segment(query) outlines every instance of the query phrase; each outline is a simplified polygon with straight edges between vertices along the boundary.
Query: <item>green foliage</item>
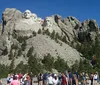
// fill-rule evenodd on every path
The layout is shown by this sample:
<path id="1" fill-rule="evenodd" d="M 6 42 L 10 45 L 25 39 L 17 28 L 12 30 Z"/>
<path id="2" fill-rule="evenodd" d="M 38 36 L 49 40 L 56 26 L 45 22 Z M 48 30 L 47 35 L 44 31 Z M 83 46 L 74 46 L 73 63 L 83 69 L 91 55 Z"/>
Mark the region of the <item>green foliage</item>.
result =
<path id="1" fill-rule="evenodd" d="M 2 54 L 3 55 L 7 55 L 8 54 L 8 50 L 7 47 L 6 47 Z"/>
<path id="2" fill-rule="evenodd" d="M 34 35 L 32 36 L 34 36 L 38 35 L 37 34 L 34 30 L 32 34 Z"/>
<path id="3" fill-rule="evenodd" d="M 63 36 L 62 41 L 66 43 L 67 43 L 66 36 Z"/>
<path id="4" fill-rule="evenodd" d="M 57 68 L 58 72 L 62 72 L 68 69 L 69 69 L 69 68 L 66 61 L 63 60 L 65 59 L 62 59 L 58 56 L 57 60 L 54 62 L 54 66 L 56 70 Z"/>
<path id="5" fill-rule="evenodd" d="M 18 49 L 18 45 L 16 44 L 12 44 L 11 47 L 11 49 Z"/>
<path id="6" fill-rule="evenodd" d="M 55 39 L 55 31 L 54 29 L 50 36 L 52 38 L 50 39 Z"/>
<path id="7" fill-rule="evenodd" d="M 55 38 L 56 42 L 58 38 L 59 40 L 59 34 L 57 32 L 55 35 Z"/>
<path id="8" fill-rule="evenodd" d="M 40 33 L 42 32 L 40 28 L 38 31 L 38 34 L 42 34 Z"/>
<path id="9" fill-rule="evenodd" d="M 21 43 L 26 40 L 30 38 L 26 36 L 20 36 L 16 39 L 20 42 L 18 43 Z"/>
<path id="10" fill-rule="evenodd" d="M 21 61 L 14 70 L 15 73 L 21 73 L 19 72 L 24 73 L 25 73 L 29 72 L 29 66 L 28 65 L 23 63 L 23 61 Z"/>
<path id="11" fill-rule="evenodd" d="M 72 72 L 75 72 L 77 70 L 78 72 L 79 68 L 79 62 L 76 60 L 75 62 L 71 67 Z"/>
<path id="12" fill-rule="evenodd" d="M 52 55 L 48 54 L 48 55 L 43 57 L 45 58 L 42 60 L 43 65 L 44 63 L 44 68 L 49 71 L 52 71 L 52 69 L 54 66 L 54 58 L 50 56 Z"/>
<path id="13" fill-rule="evenodd" d="M 32 56 L 33 50 L 34 52 L 34 47 L 33 46 L 28 50 L 27 57 L 28 57 Z"/>
<path id="14" fill-rule="evenodd" d="M 0 78 L 6 78 L 8 74 L 9 70 L 9 67 L 4 65 L 1 65 L 0 63 Z"/>
<path id="15" fill-rule="evenodd" d="M 12 34 L 13 32 L 12 37 L 16 39 L 17 39 L 17 37 L 16 30 L 13 30 Z"/>
<path id="16" fill-rule="evenodd" d="M 85 59 L 86 60 L 80 60 L 78 71 L 80 72 L 83 71 L 92 72 L 92 68 L 93 70 L 92 66 L 89 61 Z"/>
<path id="17" fill-rule="evenodd" d="M 14 62 L 14 58 L 13 58 L 9 67 L 9 73 L 13 73 L 14 71 L 14 66 L 15 68 Z"/>
<path id="18" fill-rule="evenodd" d="M 18 53 L 17 56 L 21 56 L 22 54 L 22 50 L 20 49 L 18 49 Z"/>
<path id="19" fill-rule="evenodd" d="M 41 72 L 42 72 L 43 67 L 40 63 L 36 57 L 37 55 L 35 53 L 33 57 L 33 55 L 29 56 L 28 63 L 30 71 L 34 73 L 35 75 Z"/>
<path id="20" fill-rule="evenodd" d="M 9 60 L 12 60 L 13 56 L 12 50 L 11 48 L 9 55 L 8 54 Z"/>
<path id="21" fill-rule="evenodd" d="M 43 34 L 45 34 L 49 36 L 50 36 L 50 33 L 48 29 L 44 30 Z"/>
<path id="22" fill-rule="evenodd" d="M 25 51 L 26 47 L 26 45 L 27 45 L 25 40 L 24 40 L 21 46 L 22 51 Z"/>

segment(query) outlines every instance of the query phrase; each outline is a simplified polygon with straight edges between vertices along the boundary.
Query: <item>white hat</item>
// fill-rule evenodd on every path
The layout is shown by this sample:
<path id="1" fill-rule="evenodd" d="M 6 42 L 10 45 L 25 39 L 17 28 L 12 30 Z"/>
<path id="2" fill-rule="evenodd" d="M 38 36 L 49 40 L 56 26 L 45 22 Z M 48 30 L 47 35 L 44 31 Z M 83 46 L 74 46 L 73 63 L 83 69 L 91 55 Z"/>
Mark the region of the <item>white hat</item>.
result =
<path id="1" fill-rule="evenodd" d="M 54 74 L 54 76 L 57 76 L 57 74 Z"/>

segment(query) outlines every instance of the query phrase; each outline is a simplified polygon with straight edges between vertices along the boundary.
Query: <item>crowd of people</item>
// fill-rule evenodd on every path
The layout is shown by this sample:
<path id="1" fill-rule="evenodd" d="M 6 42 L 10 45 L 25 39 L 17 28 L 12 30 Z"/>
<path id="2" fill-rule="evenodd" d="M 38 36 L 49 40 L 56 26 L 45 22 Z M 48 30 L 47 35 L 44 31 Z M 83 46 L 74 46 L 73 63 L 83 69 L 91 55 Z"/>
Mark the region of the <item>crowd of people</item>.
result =
<path id="1" fill-rule="evenodd" d="M 99 76 L 97 72 L 88 74 L 87 72 L 78 73 L 77 71 L 73 73 L 70 72 L 72 71 L 68 71 L 61 73 L 57 75 L 58 74 L 52 74 L 48 73 L 50 74 L 46 73 L 42 75 L 41 72 L 38 77 L 38 85 L 98 85 L 99 83 Z"/>
<path id="2" fill-rule="evenodd" d="M 20 73 L 18 74 L 8 74 L 7 81 L 7 85 L 32 85 L 32 80 L 33 76 L 31 72 L 30 74 L 28 73 L 24 74 L 24 75 Z"/>
<path id="3" fill-rule="evenodd" d="M 43 74 L 41 73 L 40 73 L 35 77 L 37 77 L 37 81 L 38 85 L 99 85 L 99 77 L 98 72 L 88 74 L 87 72 L 83 72 L 79 73 L 77 71 L 73 73 L 70 71 L 66 71 L 62 73 L 47 73 L 47 72 Z M 18 73 L 20 74 L 8 74 L 7 81 L 7 85 L 33 85 L 34 80 L 33 77 L 34 79 L 34 75 L 32 73 L 31 71 L 31 73 L 27 73 L 23 75 L 24 74 Z M 0 85 L 2 85 L 1 83 Z M 35 85 L 35 82 L 34 84 Z"/>

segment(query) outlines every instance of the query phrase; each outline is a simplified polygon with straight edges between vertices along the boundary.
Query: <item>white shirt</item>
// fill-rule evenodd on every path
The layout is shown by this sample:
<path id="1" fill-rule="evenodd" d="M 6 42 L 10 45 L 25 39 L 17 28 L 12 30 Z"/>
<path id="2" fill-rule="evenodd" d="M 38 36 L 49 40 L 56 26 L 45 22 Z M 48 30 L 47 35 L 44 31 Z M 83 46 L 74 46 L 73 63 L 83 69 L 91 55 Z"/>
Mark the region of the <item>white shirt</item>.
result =
<path id="1" fill-rule="evenodd" d="M 52 76 L 49 76 L 48 79 L 48 84 L 53 84 L 53 80 Z"/>
<path id="2" fill-rule="evenodd" d="M 53 78 L 53 85 L 57 85 L 58 83 L 58 77 L 57 79 Z"/>
<path id="3" fill-rule="evenodd" d="M 98 75 L 96 73 L 93 78 L 94 80 L 98 78 Z"/>

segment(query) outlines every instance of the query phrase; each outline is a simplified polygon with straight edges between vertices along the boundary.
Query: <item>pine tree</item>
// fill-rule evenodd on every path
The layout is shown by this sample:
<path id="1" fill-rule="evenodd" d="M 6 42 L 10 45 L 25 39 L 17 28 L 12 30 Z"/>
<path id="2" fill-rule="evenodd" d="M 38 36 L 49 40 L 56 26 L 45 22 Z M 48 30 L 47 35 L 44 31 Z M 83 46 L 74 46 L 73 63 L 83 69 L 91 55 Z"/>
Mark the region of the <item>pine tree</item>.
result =
<path id="1" fill-rule="evenodd" d="M 55 31 L 54 29 L 50 36 L 52 38 L 50 39 L 55 39 Z"/>
<path id="2" fill-rule="evenodd" d="M 67 43 L 66 37 L 65 35 L 62 39 L 63 42 Z"/>
<path id="3" fill-rule="evenodd" d="M 22 54 L 22 50 L 20 49 L 19 48 L 17 56 L 21 56 Z"/>
<path id="4" fill-rule="evenodd" d="M 14 72 L 14 66 L 15 68 L 14 62 L 14 58 L 13 58 L 9 67 L 9 71 L 10 73 Z"/>
<path id="5" fill-rule="evenodd" d="M 32 35 L 33 33 L 33 36 L 36 36 L 37 35 L 35 31 L 33 31 Z"/>
<path id="6" fill-rule="evenodd" d="M 32 56 L 33 50 L 34 52 L 34 47 L 33 46 L 28 50 L 27 57 L 28 57 Z"/>
<path id="7" fill-rule="evenodd" d="M 38 34 L 42 34 L 40 33 L 42 32 L 40 28 L 38 31 Z"/>
<path id="8" fill-rule="evenodd" d="M 51 71 L 52 71 L 52 69 L 54 66 L 54 59 L 49 53 L 48 55 L 43 57 L 45 58 L 42 60 L 42 64 L 43 63 L 46 70 Z"/>
<path id="9" fill-rule="evenodd" d="M 42 72 L 43 66 L 41 65 L 36 57 L 37 57 L 37 56 L 36 52 L 35 54 L 30 56 L 28 60 L 28 64 L 31 72 L 33 72 L 35 75 L 39 73 L 40 72 Z"/>
<path id="10" fill-rule="evenodd" d="M 24 40 L 21 46 L 22 51 L 25 51 L 26 47 L 27 43 L 26 45 L 26 40 Z"/>
<path id="11" fill-rule="evenodd" d="M 13 56 L 12 50 L 11 48 L 9 55 L 8 54 L 9 60 L 12 60 Z"/>
<path id="12" fill-rule="evenodd" d="M 45 31 L 45 34 L 49 36 L 50 34 L 49 30 L 47 28 Z"/>
<path id="13" fill-rule="evenodd" d="M 63 60 L 65 59 L 62 59 L 58 56 L 57 60 L 54 62 L 54 66 L 56 70 L 57 68 L 58 72 L 62 72 L 66 70 L 67 69 L 69 69 L 68 65 L 66 61 Z"/>

